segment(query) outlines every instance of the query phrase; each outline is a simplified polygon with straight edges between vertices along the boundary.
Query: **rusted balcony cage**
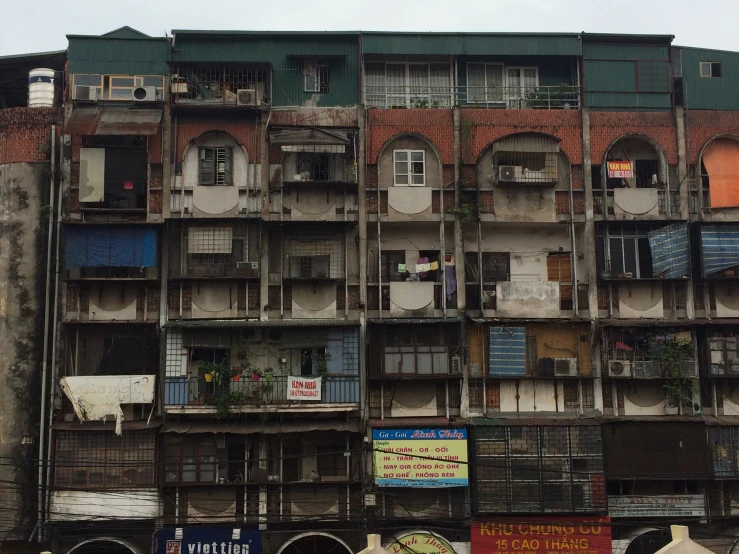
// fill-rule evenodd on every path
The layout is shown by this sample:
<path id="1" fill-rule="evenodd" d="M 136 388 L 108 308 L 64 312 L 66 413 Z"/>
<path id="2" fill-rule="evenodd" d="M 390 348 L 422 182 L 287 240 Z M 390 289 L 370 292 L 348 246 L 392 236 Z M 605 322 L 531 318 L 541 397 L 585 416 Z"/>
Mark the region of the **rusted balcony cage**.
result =
<path id="1" fill-rule="evenodd" d="M 270 70 L 269 66 L 219 65 L 209 65 L 205 66 L 172 66 L 170 76 L 170 97 L 175 105 L 214 105 L 257 107 L 271 102 L 270 78 Z"/>

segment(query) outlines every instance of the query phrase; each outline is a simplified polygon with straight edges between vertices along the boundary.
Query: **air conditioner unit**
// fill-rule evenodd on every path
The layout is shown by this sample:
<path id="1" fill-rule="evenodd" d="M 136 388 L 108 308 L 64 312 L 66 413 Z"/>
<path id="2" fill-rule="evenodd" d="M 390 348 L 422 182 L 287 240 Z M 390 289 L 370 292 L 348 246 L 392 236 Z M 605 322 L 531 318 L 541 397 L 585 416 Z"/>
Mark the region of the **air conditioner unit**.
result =
<path id="1" fill-rule="evenodd" d="M 452 356 L 450 359 L 449 373 L 452 374 L 457 375 L 461 373 L 461 360 L 460 356 Z"/>
<path id="2" fill-rule="evenodd" d="M 255 89 L 238 89 L 237 94 L 236 101 L 237 105 L 248 106 L 258 106 L 260 102 Z"/>
<path id="3" fill-rule="evenodd" d="M 577 376 L 577 358 L 554 358 L 554 370 L 555 376 L 559 377 L 572 376 Z"/>
<path id="4" fill-rule="evenodd" d="M 627 360 L 609 360 L 608 365 L 609 372 L 609 376 L 614 377 L 632 377 L 632 371 L 631 362 Z"/>
<path id="5" fill-rule="evenodd" d="M 74 99 L 81 101 L 98 101 L 98 91 L 97 87 L 91 86 L 75 86 L 74 91 Z"/>
<path id="6" fill-rule="evenodd" d="M 251 276 L 258 277 L 259 275 L 259 261 L 243 261 L 241 262 L 237 262 L 237 269 L 245 270 L 247 276 Z"/>
<path id="7" fill-rule="evenodd" d="M 132 92 L 132 100 L 135 102 L 153 102 L 157 100 L 157 92 L 155 86 L 143 86 L 134 88 Z"/>
<path id="8" fill-rule="evenodd" d="M 520 182 L 522 175 L 522 166 L 510 166 L 504 165 L 499 167 L 499 182 Z"/>

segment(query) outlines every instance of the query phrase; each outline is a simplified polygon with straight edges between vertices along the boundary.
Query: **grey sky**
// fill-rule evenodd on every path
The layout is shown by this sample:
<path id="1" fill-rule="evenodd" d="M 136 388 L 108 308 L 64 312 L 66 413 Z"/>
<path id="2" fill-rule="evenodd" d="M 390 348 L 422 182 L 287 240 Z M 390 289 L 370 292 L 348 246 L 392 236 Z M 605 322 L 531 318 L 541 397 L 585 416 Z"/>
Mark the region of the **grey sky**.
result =
<path id="1" fill-rule="evenodd" d="M 304 30 L 350 30 L 492 32 L 596 32 L 672 34 L 676 36 L 674 44 L 739 51 L 739 33 L 735 30 L 739 19 L 739 3 L 734 0 L 393 0 L 126 0 L 119 2 L 92 0 L 4 0 L 0 18 L 0 55 L 4 55 L 65 49 L 67 45 L 65 34 L 99 34 L 127 25 L 153 36 L 161 36 L 173 29 Z"/>

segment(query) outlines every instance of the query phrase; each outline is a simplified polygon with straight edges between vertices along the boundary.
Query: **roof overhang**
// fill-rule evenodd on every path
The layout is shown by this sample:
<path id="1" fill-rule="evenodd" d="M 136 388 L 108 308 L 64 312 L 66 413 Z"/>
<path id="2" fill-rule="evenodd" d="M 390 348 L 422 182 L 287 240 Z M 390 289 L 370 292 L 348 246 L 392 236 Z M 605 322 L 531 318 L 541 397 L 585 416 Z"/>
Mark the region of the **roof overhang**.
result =
<path id="1" fill-rule="evenodd" d="M 163 108 L 131 108 L 123 106 L 78 106 L 74 107 L 70 117 L 65 123 L 64 134 L 93 135 L 156 135 L 159 130 L 163 112 Z"/>

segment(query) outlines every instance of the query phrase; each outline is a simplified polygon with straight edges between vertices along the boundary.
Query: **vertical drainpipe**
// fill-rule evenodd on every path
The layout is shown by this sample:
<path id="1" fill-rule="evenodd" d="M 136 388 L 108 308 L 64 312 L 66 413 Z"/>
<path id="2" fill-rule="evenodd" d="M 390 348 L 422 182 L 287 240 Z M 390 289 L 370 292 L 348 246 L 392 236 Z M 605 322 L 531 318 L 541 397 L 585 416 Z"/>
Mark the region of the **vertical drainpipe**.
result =
<path id="1" fill-rule="evenodd" d="M 358 201 L 359 265 L 360 301 L 360 326 L 359 331 L 358 366 L 360 377 L 360 414 L 365 417 L 367 385 L 366 348 L 367 326 L 367 283 L 368 279 L 367 238 L 366 182 L 366 137 L 365 133 L 366 115 L 364 105 L 360 103 L 357 107 L 358 133 L 358 149 L 355 161 Z"/>
<path id="2" fill-rule="evenodd" d="M 47 443 L 47 456 L 50 455 L 52 443 L 52 434 L 50 431 L 53 420 L 53 413 L 56 385 L 58 380 L 56 351 L 57 349 L 57 327 L 59 304 L 60 257 L 61 225 L 62 211 L 61 186 L 57 204 L 57 212 L 55 224 L 55 254 L 54 287 L 52 296 L 54 299 L 54 303 L 52 323 L 51 368 L 51 380 L 49 390 L 49 405 Z M 46 484 L 45 501 L 44 506 L 48 507 L 50 495 L 50 491 L 48 487 L 51 475 L 51 464 L 46 463 Z M 71 167 L 62 172 L 63 175 L 70 175 Z M 43 528 L 41 528 L 41 536 L 43 536 Z"/>
<path id="3" fill-rule="evenodd" d="M 47 247 L 44 322 L 44 335 L 42 361 L 42 380 L 41 403 L 39 430 L 38 465 L 38 492 L 37 505 L 38 511 L 37 520 L 38 538 L 39 542 L 43 542 L 43 498 L 44 490 L 43 486 L 44 454 L 44 446 L 46 431 L 45 423 L 46 413 L 48 350 L 50 299 L 51 271 L 51 247 L 53 235 L 53 222 L 55 203 L 56 149 L 56 125 L 51 125 L 50 136 L 50 151 L 51 155 L 50 166 L 49 200 L 50 206 L 47 239 Z"/>
<path id="4" fill-rule="evenodd" d="M 269 235 L 268 231 L 270 214 L 269 207 L 269 156 L 268 147 L 269 115 L 267 121 L 261 124 L 260 173 L 260 183 L 262 204 L 261 209 L 261 247 L 260 274 L 260 320 L 264 321 L 268 318 L 265 308 L 268 302 L 269 269 L 268 265 L 269 259 Z M 270 117 L 271 115 L 271 105 L 270 107 Z"/>

